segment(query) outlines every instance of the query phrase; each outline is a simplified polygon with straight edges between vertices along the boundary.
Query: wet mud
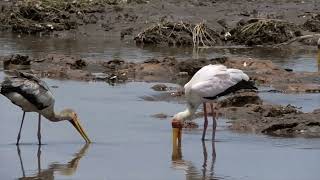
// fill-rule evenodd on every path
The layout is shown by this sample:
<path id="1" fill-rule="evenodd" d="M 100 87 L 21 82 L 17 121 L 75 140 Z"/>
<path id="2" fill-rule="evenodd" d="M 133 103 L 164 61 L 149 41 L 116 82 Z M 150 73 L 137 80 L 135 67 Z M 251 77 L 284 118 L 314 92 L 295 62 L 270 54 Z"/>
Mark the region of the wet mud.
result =
<path id="1" fill-rule="evenodd" d="M 202 67 L 209 64 L 222 64 L 230 68 L 235 68 L 240 69 L 247 73 L 258 85 L 263 86 L 272 87 L 274 90 L 286 93 L 320 93 L 320 72 L 295 72 L 290 69 L 282 68 L 267 60 L 254 59 L 250 58 L 228 57 L 221 57 L 209 59 L 202 58 L 200 59 L 192 59 L 178 60 L 174 57 L 156 58 L 146 60 L 140 63 L 129 62 L 119 59 L 115 59 L 107 61 L 91 60 L 84 60 L 79 57 L 74 56 L 54 55 L 48 55 L 42 58 L 26 58 L 29 65 L 23 68 L 25 70 L 43 77 L 58 79 L 87 80 L 101 80 L 113 83 L 121 83 L 129 81 L 171 82 L 173 83 L 184 84 Z M 19 59 L 24 56 L 18 55 L 10 56 L 0 57 L 0 62 L 6 70 L 18 69 L 21 68 L 17 63 L 26 63 Z M 159 90 L 167 88 L 159 86 L 154 88 Z"/>
<path id="2" fill-rule="evenodd" d="M 142 32 L 137 35 L 134 39 L 138 45 L 145 44 L 154 44 L 164 46 L 212 46 L 222 45 L 222 39 L 219 33 L 212 29 L 208 28 L 208 26 L 203 23 L 193 24 L 182 22 L 161 22 L 156 25 L 149 27 Z"/>
<path id="3" fill-rule="evenodd" d="M 304 113 L 300 111 L 295 107 L 289 106 L 291 105 L 285 106 L 265 104 L 261 105 L 247 105 L 245 108 L 235 107 L 220 110 L 222 114 L 223 113 L 226 118 L 235 119 L 230 121 L 231 125 L 230 128 L 237 131 L 259 133 L 271 135 L 275 136 L 292 137 L 320 137 L 320 125 L 319 121 L 320 117 L 319 109 L 315 110 L 312 112 Z"/>
<path id="4" fill-rule="evenodd" d="M 137 1 L 104 0 L 55 2 L 34 0 L 30 1 L 18 0 L 16 1 L 0 2 L 0 10 L 1 30 L 29 34 L 53 35 L 58 37 L 91 36 L 104 36 L 117 35 L 122 40 L 134 42 L 141 44 L 154 44 L 164 46 L 190 46 L 194 45 L 203 46 L 232 45 L 236 44 L 245 45 L 272 45 L 282 43 L 300 36 L 314 34 L 318 31 L 317 23 L 318 19 L 317 5 L 313 0 L 288 2 L 284 1 L 250 1 L 246 0 L 236 1 L 209 1 L 205 0 L 191 1 L 179 1 L 175 0 L 165 1 L 158 0 L 148 1 L 141 0 Z M 296 42 L 300 44 L 314 45 L 315 41 L 306 41 L 317 37 L 311 37 Z"/>
<path id="5" fill-rule="evenodd" d="M 299 27 L 295 25 L 281 20 L 259 19 L 250 19 L 252 20 L 244 21 L 242 20 L 238 22 L 237 27 L 233 28 L 230 32 L 231 36 L 230 39 L 235 43 L 242 44 L 250 46 L 257 45 L 268 45 L 279 44 L 290 40 L 298 36 L 302 35 L 301 31 Z"/>

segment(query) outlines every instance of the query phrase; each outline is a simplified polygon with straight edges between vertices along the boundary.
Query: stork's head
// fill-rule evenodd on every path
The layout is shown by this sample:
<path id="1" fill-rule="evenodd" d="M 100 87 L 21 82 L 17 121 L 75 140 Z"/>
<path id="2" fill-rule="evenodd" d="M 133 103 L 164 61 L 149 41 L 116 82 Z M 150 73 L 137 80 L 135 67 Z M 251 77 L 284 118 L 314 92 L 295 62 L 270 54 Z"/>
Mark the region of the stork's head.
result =
<path id="1" fill-rule="evenodd" d="M 176 128 L 181 129 L 183 126 L 184 119 L 179 116 L 179 113 L 175 115 L 172 120 L 172 128 Z"/>
<path id="2" fill-rule="evenodd" d="M 80 119 L 78 118 L 77 114 L 74 110 L 70 109 L 66 109 L 62 111 L 61 114 L 63 117 L 67 117 L 67 119 L 76 129 L 84 139 L 86 142 L 87 143 L 91 143 L 91 142 L 86 133 L 82 127 L 80 123 Z"/>

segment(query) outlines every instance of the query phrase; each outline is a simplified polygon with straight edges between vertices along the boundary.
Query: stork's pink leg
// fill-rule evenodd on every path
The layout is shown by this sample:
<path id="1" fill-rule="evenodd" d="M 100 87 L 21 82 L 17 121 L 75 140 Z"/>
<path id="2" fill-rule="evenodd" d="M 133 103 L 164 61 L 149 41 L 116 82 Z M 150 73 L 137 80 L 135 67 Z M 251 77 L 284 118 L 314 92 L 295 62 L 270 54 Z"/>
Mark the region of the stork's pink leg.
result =
<path id="1" fill-rule="evenodd" d="M 206 107 L 206 103 L 203 103 L 204 115 L 204 127 L 202 136 L 202 140 L 205 140 L 205 137 L 208 124 L 207 113 Z"/>
<path id="2" fill-rule="evenodd" d="M 21 133 L 24 120 L 25 116 L 25 111 L 23 111 L 23 115 L 22 120 L 20 127 L 20 128 L 17 139 L 16 145 L 18 145 L 21 137 Z"/>
<path id="3" fill-rule="evenodd" d="M 212 137 L 212 141 L 216 140 L 215 139 L 215 136 L 217 124 L 216 119 L 216 113 L 214 111 L 213 105 L 214 104 L 210 103 L 211 110 L 213 121 L 213 128 Z"/>

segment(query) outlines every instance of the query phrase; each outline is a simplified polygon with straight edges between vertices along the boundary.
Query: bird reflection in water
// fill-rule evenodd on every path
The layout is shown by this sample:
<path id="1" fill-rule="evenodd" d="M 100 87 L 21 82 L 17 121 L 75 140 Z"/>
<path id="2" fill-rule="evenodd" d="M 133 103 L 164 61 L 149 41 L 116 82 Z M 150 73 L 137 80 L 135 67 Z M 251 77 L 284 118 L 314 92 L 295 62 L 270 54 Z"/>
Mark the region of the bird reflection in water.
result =
<path id="1" fill-rule="evenodd" d="M 320 72 L 320 38 L 319 38 L 317 43 L 318 47 L 318 53 L 317 58 L 318 72 Z"/>
<path id="2" fill-rule="evenodd" d="M 182 170 L 184 170 L 186 175 L 186 179 L 189 180 L 195 180 L 199 179 L 203 180 L 210 179 L 210 180 L 219 179 L 216 177 L 214 177 L 214 166 L 216 158 L 215 143 L 214 141 L 211 141 L 212 145 L 212 157 L 210 165 L 208 167 L 208 154 L 205 141 L 202 141 L 203 157 L 203 161 L 202 168 L 201 170 L 196 167 L 192 161 L 188 161 L 183 159 L 183 157 L 181 147 L 181 142 L 179 141 L 174 141 L 173 143 L 172 158 L 172 165 L 173 169 Z"/>
<path id="3" fill-rule="evenodd" d="M 24 180 L 31 179 L 40 179 L 51 180 L 55 179 L 54 177 L 54 173 L 58 171 L 61 175 L 68 176 L 72 176 L 76 171 L 78 167 L 80 159 L 86 154 L 89 147 L 89 144 L 85 144 L 76 154 L 75 152 L 74 158 L 69 161 L 69 162 L 64 164 L 62 163 L 51 163 L 47 169 L 42 169 L 41 166 L 41 146 L 38 146 L 37 159 L 38 168 L 38 172 L 34 175 L 30 176 L 26 176 L 24 167 L 21 155 L 20 147 L 18 146 L 17 145 L 17 150 L 20 162 L 22 173 L 22 177 L 18 179 Z"/>

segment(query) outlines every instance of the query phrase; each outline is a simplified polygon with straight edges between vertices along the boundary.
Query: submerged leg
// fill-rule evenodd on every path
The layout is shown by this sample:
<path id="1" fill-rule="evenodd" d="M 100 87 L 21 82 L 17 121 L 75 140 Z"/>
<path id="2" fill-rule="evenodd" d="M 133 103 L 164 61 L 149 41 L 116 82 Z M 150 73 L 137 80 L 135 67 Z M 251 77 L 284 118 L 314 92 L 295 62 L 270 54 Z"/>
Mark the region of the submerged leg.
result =
<path id="1" fill-rule="evenodd" d="M 16 145 L 18 145 L 21 137 L 21 133 L 24 120 L 25 116 L 25 111 L 23 111 L 23 115 L 22 120 L 20 127 L 20 128 L 17 139 Z"/>
<path id="2" fill-rule="evenodd" d="M 211 110 L 213 121 L 213 128 L 212 137 L 212 141 L 216 140 L 215 139 L 215 136 L 217 124 L 216 119 L 216 115 L 214 111 L 213 105 L 214 104 L 210 103 Z"/>
<path id="3" fill-rule="evenodd" d="M 41 172 L 41 145 L 39 145 L 38 148 L 37 154 L 38 168 L 38 174 L 42 173 Z"/>
<path id="4" fill-rule="evenodd" d="M 202 141 L 203 155 L 203 163 L 202 168 L 203 166 L 202 171 L 202 179 L 206 179 L 207 171 L 207 151 L 205 141 Z"/>
<path id="5" fill-rule="evenodd" d="M 17 150 L 20 163 L 23 176 L 24 178 L 25 176 L 25 172 L 22 160 L 21 155 L 21 153 L 19 145 L 17 143 Z"/>
<path id="6" fill-rule="evenodd" d="M 38 126 L 38 134 L 37 132 L 38 140 L 38 144 L 41 145 L 41 115 L 39 112 Z"/>
<path id="7" fill-rule="evenodd" d="M 206 107 L 206 103 L 203 103 L 204 115 L 204 127 L 202 136 L 202 140 L 205 140 L 205 137 L 208 124 L 207 113 Z"/>
<path id="8" fill-rule="evenodd" d="M 214 176 L 214 167 L 216 159 L 216 154 L 215 143 L 216 142 L 212 141 L 212 160 L 210 170 L 210 179 L 215 179 L 213 178 Z"/>

